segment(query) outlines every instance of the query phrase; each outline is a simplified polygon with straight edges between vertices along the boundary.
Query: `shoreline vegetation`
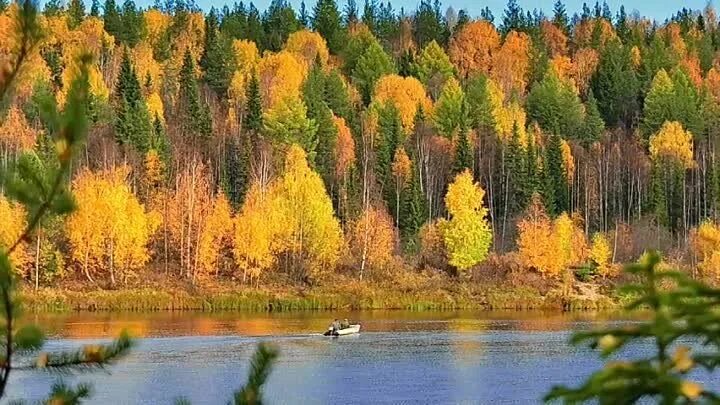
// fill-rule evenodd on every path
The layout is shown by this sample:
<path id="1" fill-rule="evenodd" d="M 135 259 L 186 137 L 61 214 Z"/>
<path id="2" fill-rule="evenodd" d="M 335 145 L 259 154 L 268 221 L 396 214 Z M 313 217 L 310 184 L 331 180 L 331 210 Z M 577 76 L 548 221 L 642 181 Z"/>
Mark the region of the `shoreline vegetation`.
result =
<path id="1" fill-rule="evenodd" d="M 263 312 L 284 312 L 314 310 L 409 310 L 413 311 L 478 310 L 538 310 L 583 311 L 607 310 L 621 308 L 622 298 L 611 293 L 575 293 L 563 296 L 558 288 L 543 292 L 534 287 L 454 282 L 445 283 L 439 288 L 431 289 L 427 287 L 409 288 L 398 288 L 372 283 L 353 282 L 339 287 L 318 286 L 310 288 L 274 288 L 270 287 L 252 288 L 177 288 L 139 287 L 117 290 L 97 289 L 73 290 L 58 288 L 42 288 L 36 291 L 26 289 L 23 293 L 25 310 L 33 313 L 91 311 L 126 312 L 161 311 L 201 311 L 205 312 L 228 311 Z"/>

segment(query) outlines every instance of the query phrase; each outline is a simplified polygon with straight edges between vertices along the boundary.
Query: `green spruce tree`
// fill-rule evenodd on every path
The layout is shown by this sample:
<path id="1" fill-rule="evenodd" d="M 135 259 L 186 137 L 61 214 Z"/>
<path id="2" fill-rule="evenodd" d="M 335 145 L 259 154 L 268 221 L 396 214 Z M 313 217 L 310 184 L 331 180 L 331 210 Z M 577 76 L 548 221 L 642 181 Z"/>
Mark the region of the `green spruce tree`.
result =
<path id="1" fill-rule="evenodd" d="M 326 39 L 330 52 L 337 54 L 344 48 L 345 35 L 341 15 L 335 0 L 318 0 L 314 8 L 312 23 L 314 30 L 318 32 L 322 37 Z"/>
<path id="2" fill-rule="evenodd" d="M 115 126 L 116 140 L 122 145 L 129 145 L 142 152 L 146 152 L 150 146 L 153 131 L 148 111 L 135 70 L 132 65 L 128 51 L 125 49 L 115 90 Z"/>
<path id="3" fill-rule="evenodd" d="M 206 140 L 211 136 L 212 130 L 212 124 L 208 106 L 200 97 L 197 81 L 195 77 L 195 64 L 189 50 L 186 50 L 183 61 L 183 64 L 180 72 L 179 111 L 181 118 L 183 134 L 187 137 L 193 140 L 199 139 Z"/>
<path id="4" fill-rule="evenodd" d="M 256 74 L 253 72 L 249 79 L 248 85 L 246 91 L 246 99 L 245 114 L 243 120 L 243 129 L 256 135 L 260 132 L 263 127 L 262 104 L 259 82 Z"/>
<path id="5" fill-rule="evenodd" d="M 459 131 L 457 142 L 455 149 L 455 155 L 453 165 L 453 172 L 457 174 L 462 172 L 467 169 L 468 170 L 473 171 L 473 152 L 469 142 L 466 129 L 462 128 Z"/>
<path id="6" fill-rule="evenodd" d="M 569 207 L 568 184 L 562 152 L 562 145 L 560 137 L 556 134 L 552 134 L 549 138 L 546 146 L 544 163 L 545 191 L 545 205 L 549 212 L 555 215 L 568 211 Z"/>
<path id="7" fill-rule="evenodd" d="M 71 30 L 77 27 L 81 24 L 85 17 L 85 5 L 82 0 L 70 0 L 70 1 L 67 13 L 68 15 L 68 25 Z"/>

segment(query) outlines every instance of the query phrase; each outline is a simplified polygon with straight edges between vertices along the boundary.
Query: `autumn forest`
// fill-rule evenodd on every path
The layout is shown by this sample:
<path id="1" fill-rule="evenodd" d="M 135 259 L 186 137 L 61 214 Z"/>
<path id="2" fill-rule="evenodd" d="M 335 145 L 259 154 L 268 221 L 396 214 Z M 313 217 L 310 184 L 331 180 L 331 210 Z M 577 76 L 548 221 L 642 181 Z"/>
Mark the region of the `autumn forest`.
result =
<path id="1" fill-rule="evenodd" d="M 11 257 L 28 290 L 108 290 L 144 288 L 308 289 L 339 284 L 372 285 L 403 291 L 473 285 L 497 288 L 533 284 L 544 294 L 576 294 L 614 284 L 622 264 L 637 261 L 648 249 L 660 249 L 666 262 L 708 281 L 720 277 L 720 62 L 720 26 L 715 9 L 679 10 L 662 23 L 600 3 L 569 11 L 560 0 L 549 10 L 525 10 L 511 0 L 500 17 L 485 8 L 478 16 L 429 0 L 421 0 L 415 10 L 395 9 L 391 3 L 320 0 L 313 7 L 296 10 L 285 0 L 273 0 L 265 11 L 243 2 L 202 11 L 190 0 L 166 0 L 144 9 L 133 2 L 48 0 L 40 17 L 44 37 L 19 75 L 0 121 L 0 169 L 16 163 L 41 170 L 53 167 L 64 149 L 48 111 L 62 111 L 84 54 L 91 54 L 88 140 L 72 162 L 72 175 L 67 179 L 78 207 L 69 217 L 47 217 Z M 11 244 L 25 229 L 28 213 L 0 195 L 0 244 Z M 0 64 L 8 64 L 19 44 L 13 21 L 19 5 L 0 0 Z"/>

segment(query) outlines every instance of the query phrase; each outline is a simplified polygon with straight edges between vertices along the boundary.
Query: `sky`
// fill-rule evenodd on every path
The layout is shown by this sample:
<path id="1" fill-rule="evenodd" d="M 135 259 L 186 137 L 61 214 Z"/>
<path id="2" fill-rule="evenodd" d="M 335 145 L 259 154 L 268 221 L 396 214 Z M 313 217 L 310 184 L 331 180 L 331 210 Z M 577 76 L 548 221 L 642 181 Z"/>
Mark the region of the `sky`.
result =
<path id="1" fill-rule="evenodd" d="M 699 10 L 705 7 L 707 0 L 686 0 L 682 1 L 676 0 L 606 0 L 614 15 L 623 3 L 629 15 L 635 9 L 642 15 L 661 22 L 683 7 Z M 499 22 L 506 4 L 508 0 L 445 0 L 441 2 L 444 8 L 451 6 L 456 10 L 465 9 L 469 11 L 471 16 L 478 16 L 481 8 L 489 7 L 495 16 L 497 24 Z M 546 15 L 551 15 L 555 0 L 517 0 L 521 7 L 531 10 L 535 8 L 544 10 Z M 226 4 L 230 5 L 236 0 L 196 0 L 197 4 L 204 10 L 209 10 L 210 6 L 221 7 Z M 390 0 L 396 11 L 403 7 L 409 12 L 416 8 L 420 0 Z M 568 13 L 571 17 L 574 12 L 580 13 L 582 8 L 583 0 L 564 0 Z M 265 10 L 271 0 L 254 0 L 253 2 L 261 12 Z M 289 0 L 294 8 L 298 11 L 301 0 Z M 136 0 L 136 2 L 144 6 L 151 4 L 152 0 Z M 306 0 L 306 6 L 311 9 L 316 0 Z M 361 10 L 365 0 L 356 0 Z M 338 4 L 343 8 L 346 0 L 337 0 Z M 586 0 L 591 9 L 594 4 L 595 0 Z M 251 0 L 245 0 L 246 5 Z"/>

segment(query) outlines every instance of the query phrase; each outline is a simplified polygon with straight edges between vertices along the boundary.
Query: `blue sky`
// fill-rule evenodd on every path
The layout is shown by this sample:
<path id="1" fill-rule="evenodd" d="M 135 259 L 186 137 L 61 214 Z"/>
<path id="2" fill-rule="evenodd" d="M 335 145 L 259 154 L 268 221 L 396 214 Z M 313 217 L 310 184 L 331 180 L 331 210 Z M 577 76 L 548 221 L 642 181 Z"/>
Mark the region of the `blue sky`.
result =
<path id="1" fill-rule="evenodd" d="M 608 0 L 607 2 L 614 14 L 623 3 L 628 13 L 634 10 L 639 11 L 641 15 L 660 21 L 663 21 L 680 8 L 685 7 L 693 9 L 703 9 L 708 1 L 704 0 L 686 0 L 682 1 L 672 0 L 628 0 L 624 1 L 618 0 Z M 507 0 L 442 0 L 443 7 L 451 6 L 457 10 L 464 8 L 468 10 L 472 16 L 478 15 L 481 8 L 488 6 L 493 12 L 498 23 Z M 523 8 L 531 10 L 535 8 L 542 9 L 550 15 L 555 0 L 517 0 Z M 221 7 L 226 4 L 232 4 L 235 0 L 195 0 L 206 11 L 212 6 Z M 408 10 L 414 10 L 420 0 L 390 0 L 394 7 L 399 10 L 401 6 Z M 564 0 L 569 15 L 575 12 L 579 13 L 582 7 L 583 0 Z M 263 12 L 271 0 L 254 0 L 254 4 Z M 290 0 L 290 2 L 297 10 L 302 0 Z M 152 0 L 135 0 L 143 6 L 150 4 Z M 310 9 L 316 0 L 306 0 L 306 6 Z M 345 0 L 337 0 L 339 5 L 344 8 Z M 360 8 L 364 4 L 364 0 L 356 0 Z M 591 8 L 595 0 L 588 0 L 588 4 Z M 245 0 L 246 4 L 250 0 Z"/>

